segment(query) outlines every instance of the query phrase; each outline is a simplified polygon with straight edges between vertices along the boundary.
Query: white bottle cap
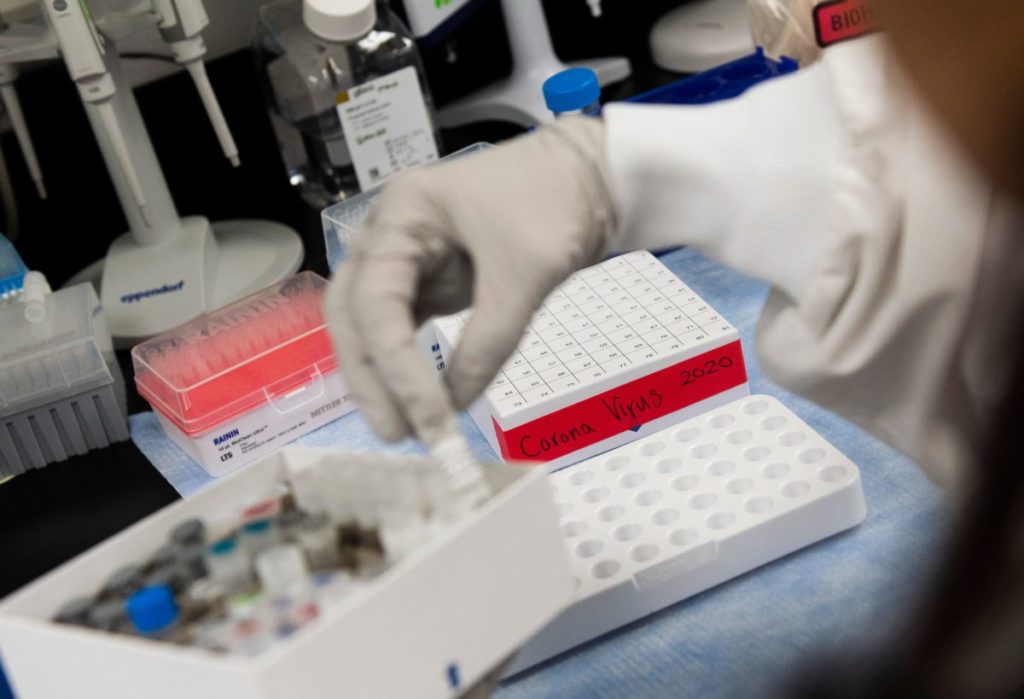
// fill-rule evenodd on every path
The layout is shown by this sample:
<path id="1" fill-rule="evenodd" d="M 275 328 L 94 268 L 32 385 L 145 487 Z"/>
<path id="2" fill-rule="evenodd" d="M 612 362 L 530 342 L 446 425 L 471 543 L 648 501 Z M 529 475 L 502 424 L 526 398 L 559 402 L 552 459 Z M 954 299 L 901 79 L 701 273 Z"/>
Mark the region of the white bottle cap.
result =
<path id="1" fill-rule="evenodd" d="M 320 38 L 331 41 L 352 41 L 365 35 L 372 29 L 376 21 L 376 9 L 374 0 L 303 0 L 303 20 L 308 29 Z"/>

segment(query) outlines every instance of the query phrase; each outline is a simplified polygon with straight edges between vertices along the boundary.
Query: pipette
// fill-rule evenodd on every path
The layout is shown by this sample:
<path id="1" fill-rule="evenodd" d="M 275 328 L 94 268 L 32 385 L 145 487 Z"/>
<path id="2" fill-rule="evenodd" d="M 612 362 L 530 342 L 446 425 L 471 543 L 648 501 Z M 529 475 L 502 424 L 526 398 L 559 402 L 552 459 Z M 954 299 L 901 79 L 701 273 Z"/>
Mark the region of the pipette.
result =
<path id="1" fill-rule="evenodd" d="M 9 117 L 18 142 L 26 162 L 30 175 L 36 186 L 40 199 L 46 199 L 47 195 L 41 170 L 27 126 L 17 93 L 14 87 L 14 82 L 18 74 L 18 70 L 15 66 L 8 64 L 0 64 L 0 98 Z"/>
<path id="2" fill-rule="evenodd" d="M 208 25 L 209 21 L 201 0 L 153 0 L 153 4 L 161 19 L 158 27 L 163 38 L 173 52 L 176 62 L 185 67 L 192 78 L 224 154 L 236 168 L 240 163 L 237 147 L 207 75 L 203 58 L 206 53 L 206 47 L 200 32 Z"/>
<path id="3" fill-rule="evenodd" d="M 84 102 L 93 105 L 133 199 L 146 226 L 150 225 L 146 212 L 146 201 L 121 128 L 110 99 L 117 89 L 105 63 L 103 41 L 93 25 L 91 17 L 87 16 L 78 0 L 55 0 L 42 3 L 58 41 L 64 60 Z"/>

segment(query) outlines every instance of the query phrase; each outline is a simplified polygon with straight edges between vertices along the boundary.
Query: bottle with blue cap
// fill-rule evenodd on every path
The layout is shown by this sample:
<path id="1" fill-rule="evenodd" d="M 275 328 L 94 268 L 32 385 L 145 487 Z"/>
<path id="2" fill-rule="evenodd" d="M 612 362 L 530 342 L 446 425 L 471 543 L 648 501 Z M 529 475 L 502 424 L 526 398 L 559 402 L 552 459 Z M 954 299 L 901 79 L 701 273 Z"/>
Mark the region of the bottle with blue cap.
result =
<path id="1" fill-rule="evenodd" d="M 156 639 L 174 641 L 183 635 L 183 631 L 179 625 L 179 612 L 173 592 L 168 585 L 157 585 L 143 588 L 129 597 L 126 603 L 126 610 L 133 629 L 139 634 Z"/>
<path id="2" fill-rule="evenodd" d="M 600 100 L 601 89 L 596 73 L 588 68 L 579 67 L 563 70 L 547 79 L 542 86 L 547 108 L 553 112 L 556 118 L 579 114 L 590 116 L 599 116 L 601 111 Z"/>

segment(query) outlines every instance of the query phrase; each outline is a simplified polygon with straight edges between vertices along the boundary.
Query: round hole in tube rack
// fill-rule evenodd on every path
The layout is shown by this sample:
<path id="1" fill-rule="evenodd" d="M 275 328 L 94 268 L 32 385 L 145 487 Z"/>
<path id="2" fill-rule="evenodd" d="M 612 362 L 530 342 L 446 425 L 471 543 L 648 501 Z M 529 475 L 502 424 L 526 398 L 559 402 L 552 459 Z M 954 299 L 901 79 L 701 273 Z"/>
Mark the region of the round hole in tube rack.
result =
<path id="1" fill-rule="evenodd" d="M 613 532 L 613 537 L 619 541 L 626 542 L 636 539 L 642 532 L 640 525 L 634 523 L 630 523 L 619 526 Z"/>
<path id="2" fill-rule="evenodd" d="M 771 453 L 771 448 L 765 445 L 757 445 L 747 448 L 743 453 L 743 455 L 746 460 L 755 462 L 766 459 Z"/>
<path id="3" fill-rule="evenodd" d="M 840 464 L 835 464 L 821 468 L 818 472 L 819 479 L 828 483 L 838 482 L 846 477 L 848 473 L 848 469 L 844 466 Z"/>
<path id="4" fill-rule="evenodd" d="M 630 557 L 636 562 L 647 562 L 655 558 L 659 552 L 659 548 L 653 544 L 642 544 L 632 548 L 630 552 Z"/>
<path id="5" fill-rule="evenodd" d="M 676 441 L 686 443 L 696 440 L 700 434 L 700 430 L 693 427 L 687 427 L 679 430 L 675 433 L 674 437 Z"/>
<path id="6" fill-rule="evenodd" d="M 690 498 L 689 505 L 692 509 L 699 510 L 704 510 L 713 506 L 717 500 L 717 496 L 712 493 L 700 493 Z"/>
<path id="7" fill-rule="evenodd" d="M 723 429 L 732 425 L 735 421 L 735 416 L 725 413 L 711 416 L 709 424 L 712 428 L 719 429 Z"/>
<path id="8" fill-rule="evenodd" d="M 744 443 L 750 440 L 752 436 L 752 432 L 749 430 L 743 429 L 733 431 L 727 434 L 725 438 L 726 441 L 731 444 L 736 445 Z"/>
<path id="9" fill-rule="evenodd" d="M 806 440 L 806 436 L 803 432 L 797 431 L 791 431 L 778 436 L 778 442 L 785 447 L 794 447 Z"/>
<path id="10" fill-rule="evenodd" d="M 672 508 L 667 508 L 656 511 L 651 517 L 651 520 L 655 525 L 664 526 L 671 524 L 679 519 L 680 515 L 679 510 Z"/>
<path id="11" fill-rule="evenodd" d="M 786 417 L 782 415 L 774 415 L 762 419 L 759 424 L 760 428 L 767 431 L 774 431 L 780 429 L 786 425 L 788 421 Z"/>
<path id="12" fill-rule="evenodd" d="M 748 478 L 739 478 L 728 482 L 725 487 L 728 492 L 732 494 L 741 494 L 750 490 L 754 484 L 752 480 Z"/>
<path id="13" fill-rule="evenodd" d="M 640 492 L 635 496 L 634 501 L 638 506 L 647 507 L 654 505 L 662 499 L 663 495 L 661 491 L 652 489 Z"/>
<path id="14" fill-rule="evenodd" d="M 731 527 L 735 522 L 736 518 L 735 514 L 728 512 L 719 512 L 708 517 L 707 523 L 710 528 L 717 530 L 722 530 Z"/>
<path id="15" fill-rule="evenodd" d="M 721 477 L 730 473 L 735 469 L 735 462 L 731 460 L 720 460 L 711 463 L 708 467 L 708 473 L 713 476 Z"/>
<path id="16" fill-rule="evenodd" d="M 615 521 L 623 516 L 625 512 L 625 508 L 620 505 L 607 505 L 599 510 L 597 514 L 598 518 L 602 521 L 607 522 Z"/>
<path id="17" fill-rule="evenodd" d="M 764 496 L 750 498 L 745 504 L 744 508 L 748 513 L 759 514 L 769 511 L 774 505 L 772 498 Z"/>
<path id="18" fill-rule="evenodd" d="M 572 485 L 577 486 L 581 486 L 586 484 L 593 480 L 594 476 L 594 472 L 587 470 L 582 470 L 571 473 L 568 478 L 568 482 Z"/>
<path id="19" fill-rule="evenodd" d="M 698 537 L 698 533 L 695 529 L 685 528 L 683 529 L 676 529 L 669 534 L 669 540 L 673 545 L 680 546 L 686 546 L 695 541 Z"/>
<path id="20" fill-rule="evenodd" d="M 697 486 L 699 482 L 699 478 L 695 475 L 691 474 L 687 474 L 674 478 L 671 483 L 674 490 L 683 491 L 691 490 Z"/>
<path id="21" fill-rule="evenodd" d="M 575 548 L 576 555 L 581 558 L 590 558 L 595 556 L 601 552 L 604 548 L 604 544 L 602 541 L 594 539 L 581 542 Z"/>
<path id="22" fill-rule="evenodd" d="M 790 468 L 789 464 L 782 462 L 777 462 L 766 465 L 762 470 L 762 475 L 768 479 L 778 479 L 784 477 L 790 472 Z"/>
<path id="23" fill-rule="evenodd" d="M 793 481 L 785 484 L 782 488 L 783 495 L 790 498 L 798 498 L 808 493 L 810 489 L 810 485 L 805 481 Z"/>
<path id="24" fill-rule="evenodd" d="M 629 465 L 630 461 L 629 457 L 624 455 L 619 455 L 605 460 L 605 468 L 610 471 L 619 471 Z"/>
<path id="25" fill-rule="evenodd" d="M 746 414 L 755 415 L 765 412 L 769 406 L 768 402 L 763 400 L 752 400 L 744 404 L 743 410 Z"/>
<path id="26" fill-rule="evenodd" d="M 663 442 L 652 442 L 645 444 L 641 447 L 640 452 L 643 456 L 650 457 L 656 456 L 665 450 L 666 446 Z"/>
<path id="27" fill-rule="evenodd" d="M 621 569 L 621 563 L 611 559 L 598 562 L 591 567 L 591 574 L 598 579 L 606 579 L 612 577 Z"/>
<path id="28" fill-rule="evenodd" d="M 646 474 L 639 472 L 632 472 L 623 475 L 618 478 L 619 485 L 624 488 L 633 488 L 638 486 L 646 481 Z"/>
<path id="29" fill-rule="evenodd" d="M 682 461 L 677 458 L 666 458 L 658 461 L 655 465 L 655 469 L 657 472 L 665 474 L 677 471 L 682 465 Z"/>
<path id="30" fill-rule="evenodd" d="M 704 459 L 712 457 L 718 450 L 717 444 L 705 443 L 693 447 L 690 451 L 691 457 L 698 459 Z"/>
<path id="31" fill-rule="evenodd" d="M 607 487 L 595 487 L 585 491 L 582 496 L 584 501 L 590 503 L 595 503 L 600 501 L 607 497 L 611 493 Z"/>
<path id="32" fill-rule="evenodd" d="M 564 537 L 571 538 L 578 536 L 584 532 L 587 528 L 586 522 L 579 520 L 575 520 L 564 523 L 561 527 L 561 530 Z"/>
<path id="33" fill-rule="evenodd" d="M 797 455 L 798 460 L 805 464 L 813 464 L 818 462 L 825 458 L 826 454 L 824 450 L 819 448 L 811 448 L 813 449 L 808 449 L 801 452 Z"/>

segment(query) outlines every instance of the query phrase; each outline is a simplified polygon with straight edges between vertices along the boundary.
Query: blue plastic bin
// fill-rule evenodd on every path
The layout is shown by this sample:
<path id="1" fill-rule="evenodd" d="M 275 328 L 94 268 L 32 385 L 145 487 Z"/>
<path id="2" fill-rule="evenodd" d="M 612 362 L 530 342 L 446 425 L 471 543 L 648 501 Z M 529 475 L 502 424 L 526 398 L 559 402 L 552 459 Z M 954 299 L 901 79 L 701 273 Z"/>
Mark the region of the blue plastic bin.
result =
<path id="1" fill-rule="evenodd" d="M 678 104 L 703 104 L 731 98 L 741 94 L 754 85 L 776 77 L 794 72 L 798 69 L 798 62 L 783 56 L 779 62 L 765 56 L 763 49 L 759 48 L 755 53 L 712 69 L 633 97 L 626 101 L 645 103 Z"/>

